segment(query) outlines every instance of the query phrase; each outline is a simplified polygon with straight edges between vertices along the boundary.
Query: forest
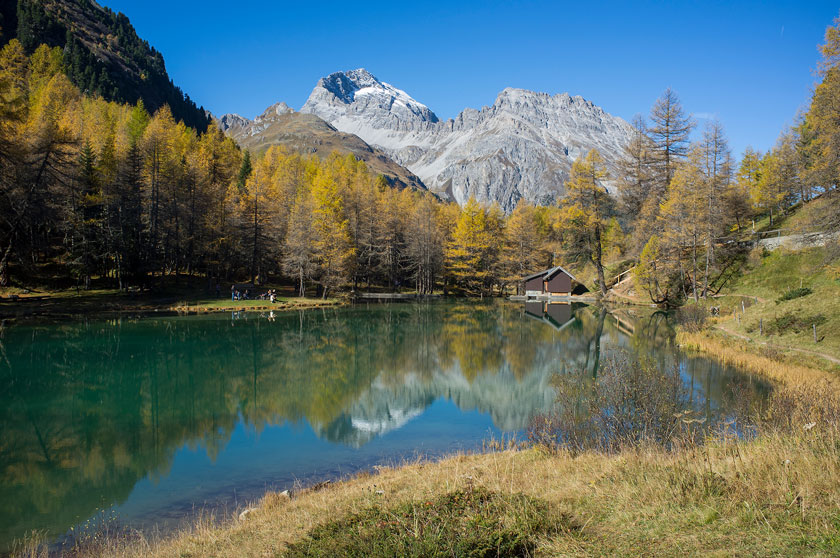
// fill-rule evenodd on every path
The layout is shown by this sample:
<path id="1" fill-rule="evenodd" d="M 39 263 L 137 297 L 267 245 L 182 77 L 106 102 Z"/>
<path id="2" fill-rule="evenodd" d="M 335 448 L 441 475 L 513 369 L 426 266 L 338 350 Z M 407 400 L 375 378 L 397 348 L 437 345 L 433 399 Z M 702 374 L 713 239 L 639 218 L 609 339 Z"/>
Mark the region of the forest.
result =
<path id="1" fill-rule="evenodd" d="M 300 296 L 324 295 L 351 289 L 414 290 L 422 295 L 439 291 L 482 296 L 514 291 L 523 275 L 562 262 L 597 292 L 606 293 L 612 273 L 635 266 L 637 282 L 653 302 L 670 305 L 716 293 L 738 269 L 746 254 L 744 239 L 754 218 L 769 217 L 770 224 L 794 206 L 821 196 L 828 200 L 823 221 L 814 225 L 827 232 L 840 228 L 840 204 L 836 192 L 840 168 L 840 22 L 827 30 L 811 105 L 765 154 L 747 148 L 739 162 L 731 153 L 722 124 L 711 120 L 700 130 L 670 88 L 654 103 L 648 117 L 633 120 L 634 136 L 619 171 L 609 173 L 596 150 L 574 162 L 563 199 L 553 206 L 539 207 L 521 202 L 511 214 L 471 200 L 460 208 L 425 192 L 394 189 L 352 156 L 334 155 L 321 159 L 272 147 L 257 157 L 241 150 L 212 123 L 200 132 L 176 119 L 166 104 L 151 114 L 140 101 L 132 105 L 81 92 L 67 76 L 69 69 L 62 49 L 41 45 L 30 56 L 19 40 L 11 39 L 0 52 L 0 286 L 154 288 L 199 277 L 217 282 L 292 283 Z"/>

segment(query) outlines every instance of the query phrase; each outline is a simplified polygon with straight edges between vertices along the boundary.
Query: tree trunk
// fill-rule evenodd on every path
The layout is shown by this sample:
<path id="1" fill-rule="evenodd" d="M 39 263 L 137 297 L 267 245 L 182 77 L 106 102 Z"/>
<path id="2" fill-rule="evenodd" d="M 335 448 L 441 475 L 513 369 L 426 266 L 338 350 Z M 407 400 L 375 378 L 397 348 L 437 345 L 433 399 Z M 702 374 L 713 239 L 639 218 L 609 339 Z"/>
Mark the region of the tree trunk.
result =
<path id="1" fill-rule="evenodd" d="M 305 285 L 304 280 L 303 265 L 299 266 L 299 295 L 301 298 L 305 297 Z"/>
<path id="2" fill-rule="evenodd" d="M 8 267 L 8 262 L 14 242 L 12 237 L 10 237 L 9 242 L 3 254 L 2 259 L 0 259 L 0 287 L 4 287 L 8 286 L 9 282 Z"/>
<path id="3" fill-rule="evenodd" d="M 600 226 L 595 226 L 595 232 L 594 263 L 596 267 L 598 276 L 598 285 L 602 295 L 607 295 L 607 290 L 604 276 L 604 272 L 602 262 L 602 254 L 601 237 Z"/>
<path id="4" fill-rule="evenodd" d="M 692 259 L 693 265 L 692 288 L 694 301 L 697 302 L 698 300 L 697 283 L 697 242 L 696 233 L 693 236 L 692 244 L 693 254 Z"/>

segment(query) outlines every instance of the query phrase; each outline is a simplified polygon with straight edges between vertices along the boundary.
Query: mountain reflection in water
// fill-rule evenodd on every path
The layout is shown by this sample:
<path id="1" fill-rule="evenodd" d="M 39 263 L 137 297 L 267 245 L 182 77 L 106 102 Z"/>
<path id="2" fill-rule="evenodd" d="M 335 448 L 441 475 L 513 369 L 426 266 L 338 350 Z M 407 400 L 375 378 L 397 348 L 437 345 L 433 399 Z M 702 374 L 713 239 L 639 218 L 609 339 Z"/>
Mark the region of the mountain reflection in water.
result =
<path id="1" fill-rule="evenodd" d="M 344 473 L 410 455 L 411 450 L 434 456 L 455 449 L 475 449 L 487 435 L 524 430 L 535 415 L 550 410 L 556 396 L 550 382 L 555 372 L 596 375 L 602 353 L 622 348 L 649 356 L 665 366 L 678 365 L 697 405 L 710 413 L 725 412 L 747 385 L 755 398 L 767 391 L 765 385 L 707 360 L 680 355 L 673 345 L 673 330 L 662 312 L 638 318 L 594 308 L 563 305 L 518 305 L 501 302 L 442 302 L 438 303 L 359 306 L 277 314 L 273 321 L 257 314 L 220 315 L 12 325 L 2 330 L 0 390 L 0 501 L 0 551 L 33 529 L 57 536 L 101 509 L 116 506 L 126 522 L 161 516 L 166 509 L 189 510 L 191 505 L 213 505 L 221 493 L 256 495 L 267 486 L 283 486 L 308 475 Z"/>

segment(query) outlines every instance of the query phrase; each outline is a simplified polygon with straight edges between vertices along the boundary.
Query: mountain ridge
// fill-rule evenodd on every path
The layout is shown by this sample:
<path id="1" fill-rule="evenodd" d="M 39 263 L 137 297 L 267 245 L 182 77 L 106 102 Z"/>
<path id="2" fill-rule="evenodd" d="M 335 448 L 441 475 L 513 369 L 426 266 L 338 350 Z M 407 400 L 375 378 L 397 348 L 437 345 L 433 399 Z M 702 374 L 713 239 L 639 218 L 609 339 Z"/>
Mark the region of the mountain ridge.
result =
<path id="1" fill-rule="evenodd" d="M 466 108 L 453 119 L 440 120 L 433 111 L 403 91 L 378 79 L 365 69 L 336 72 L 320 79 L 300 111 L 319 116 L 340 131 L 355 134 L 372 146 L 380 148 L 398 163 L 420 177 L 429 189 L 463 204 L 470 196 L 484 202 L 497 202 L 506 211 L 511 211 L 521 198 L 539 204 L 550 204 L 562 197 L 573 161 L 594 147 L 602 153 L 610 170 L 615 169 L 631 137 L 632 129 L 628 123 L 580 96 L 572 96 L 567 93 L 550 94 L 509 87 L 498 94 L 493 105 L 479 109 Z"/>
<path id="2" fill-rule="evenodd" d="M 383 176 L 391 186 L 425 191 L 426 187 L 418 177 L 395 162 L 381 150 L 371 146 L 355 135 L 340 131 L 316 115 L 297 112 L 281 101 L 268 107 L 252 120 L 230 112 L 215 119 L 220 129 L 232 138 L 242 148 L 258 153 L 266 150 L 273 145 L 283 146 L 293 151 L 304 154 L 314 154 L 324 157 L 335 151 L 345 154 L 352 153 L 357 159 L 364 160 L 373 173 Z"/>

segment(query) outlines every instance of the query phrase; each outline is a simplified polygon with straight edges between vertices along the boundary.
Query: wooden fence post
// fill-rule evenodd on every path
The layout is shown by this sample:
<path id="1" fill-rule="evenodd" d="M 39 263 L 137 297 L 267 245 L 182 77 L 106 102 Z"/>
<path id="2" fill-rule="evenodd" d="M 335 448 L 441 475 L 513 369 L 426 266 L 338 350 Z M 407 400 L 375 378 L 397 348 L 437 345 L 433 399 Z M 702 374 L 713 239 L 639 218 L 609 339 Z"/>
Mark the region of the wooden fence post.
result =
<path id="1" fill-rule="evenodd" d="M 763 318 L 760 318 L 760 335 L 763 335 Z"/>

